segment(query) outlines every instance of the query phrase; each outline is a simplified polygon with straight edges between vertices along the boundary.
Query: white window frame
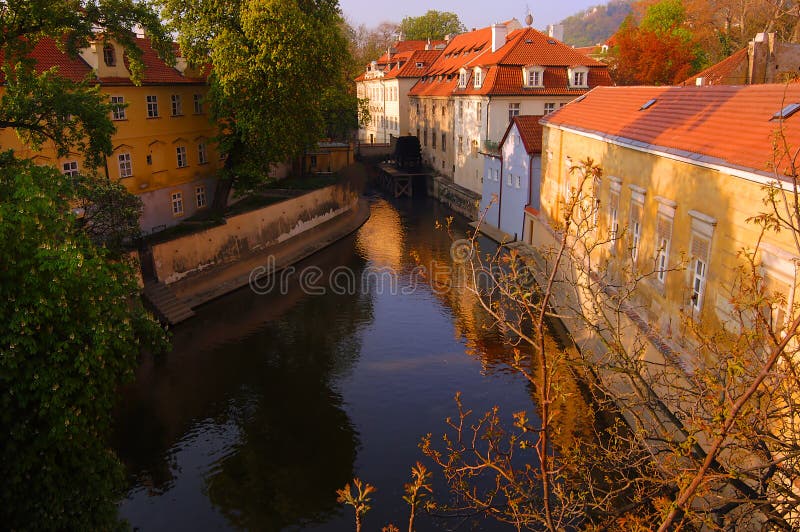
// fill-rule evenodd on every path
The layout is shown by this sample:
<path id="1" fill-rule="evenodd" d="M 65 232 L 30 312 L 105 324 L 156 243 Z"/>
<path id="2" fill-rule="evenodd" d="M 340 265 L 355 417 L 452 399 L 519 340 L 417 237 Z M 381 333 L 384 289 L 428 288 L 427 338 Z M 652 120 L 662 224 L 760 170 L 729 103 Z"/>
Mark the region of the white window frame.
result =
<path id="1" fill-rule="evenodd" d="M 513 118 L 520 115 L 520 103 L 516 102 L 508 103 L 508 120 L 509 122 L 513 121 Z"/>
<path id="2" fill-rule="evenodd" d="M 544 104 L 544 114 L 546 115 L 550 113 L 555 111 L 555 102 L 547 102 L 545 103 Z"/>
<path id="3" fill-rule="evenodd" d="M 146 95 L 147 113 L 147 118 L 159 118 L 158 105 L 158 99 L 157 95 Z"/>
<path id="4" fill-rule="evenodd" d="M 483 78 L 483 73 L 481 67 L 476 67 L 473 72 L 473 88 L 478 89 L 482 88 Z"/>
<path id="5" fill-rule="evenodd" d="M 196 204 L 197 208 L 203 208 L 207 206 L 207 199 L 204 185 L 200 185 L 195 187 L 195 192 Z"/>
<path id="6" fill-rule="evenodd" d="M 62 174 L 66 176 L 77 176 L 79 173 L 78 162 L 75 160 L 70 160 L 62 162 Z"/>
<path id="7" fill-rule="evenodd" d="M 124 96 L 116 95 L 112 95 L 110 98 L 110 102 L 112 106 L 112 120 L 117 121 L 126 120 L 126 109 L 124 105 Z"/>
<path id="8" fill-rule="evenodd" d="M 634 185 L 629 185 L 631 192 L 631 197 L 629 217 L 631 232 L 631 242 L 630 253 L 632 261 L 635 267 L 639 254 L 639 248 L 641 243 L 642 227 L 644 215 L 644 203 L 646 192 L 644 188 Z M 638 214 L 638 217 L 633 215 Z"/>
<path id="9" fill-rule="evenodd" d="M 656 247 L 655 251 L 656 259 L 656 280 L 663 286 L 665 285 L 667 273 L 669 268 L 669 256 L 677 202 L 656 195 L 656 201 L 659 203 L 656 220 Z M 662 231 L 662 222 L 664 225 L 664 231 Z"/>
<path id="10" fill-rule="evenodd" d="M 202 165 L 208 163 L 207 148 L 205 142 L 198 142 L 198 164 Z"/>
<path id="11" fill-rule="evenodd" d="M 182 196 L 182 191 L 177 191 L 172 193 L 171 194 L 171 198 L 172 216 L 183 216 L 184 212 Z"/>
<path id="12" fill-rule="evenodd" d="M 544 68 L 540 66 L 527 66 L 523 71 L 524 77 L 525 87 L 534 88 L 539 88 L 544 87 L 543 78 Z"/>
<path id="13" fill-rule="evenodd" d="M 119 153 L 117 158 L 120 178 L 125 178 L 133 176 L 131 155 L 129 152 Z"/>
<path id="14" fill-rule="evenodd" d="M 692 254 L 691 258 L 692 262 L 690 270 L 691 279 L 690 290 L 690 303 L 694 311 L 701 311 L 707 290 L 708 269 L 711 255 L 711 247 L 713 244 L 713 233 L 717 222 L 714 218 L 694 210 L 690 210 L 688 213 L 691 218 L 691 246 Z M 705 256 L 700 257 L 694 252 L 695 248 L 695 241 L 704 240 L 707 244 L 705 250 Z"/>
<path id="15" fill-rule="evenodd" d="M 584 66 L 576 66 L 568 69 L 569 79 L 569 86 L 572 88 L 588 88 L 588 80 L 589 68 Z"/>
<path id="16" fill-rule="evenodd" d="M 176 146 L 176 152 L 177 168 L 183 168 L 188 167 L 188 161 L 186 151 L 186 146 L 182 145 L 180 146 Z"/>
<path id="17" fill-rule="evenodd" d="M 180 94 L 172 94 L 170 98 L 171 100 L 171 116 L 183 116 L 182 103 L 182 99 Z"/>
<path id="18" fill-rule="evenodd" d="M 468 75 L 466 69 L 462 68 L 459 72 L 458 88 L 462 88 L 460 89 L 466 88 L 467 84 L 467 79 Z"/>

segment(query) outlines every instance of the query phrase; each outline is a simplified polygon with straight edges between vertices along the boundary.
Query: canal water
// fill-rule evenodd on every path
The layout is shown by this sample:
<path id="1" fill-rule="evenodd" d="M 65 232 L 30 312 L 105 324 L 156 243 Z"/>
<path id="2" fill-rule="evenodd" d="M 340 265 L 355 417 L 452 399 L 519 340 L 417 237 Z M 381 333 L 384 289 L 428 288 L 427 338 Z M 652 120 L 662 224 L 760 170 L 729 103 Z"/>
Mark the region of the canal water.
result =
<path id="1" fill-rule="evenodd" d="M 458 285 L 458 271 L 450 260 L 451 237 L 436 225 L 455 215 L 451 230 L 456 237 L 466 234 L 466 222 L 429 198 L 388 200 L 377 195 L 371 198 L 371 218 L 359 231 L 284 273 L 273 285 L 242 289 L 201 307 L 195 318 L 173 329 L 174 351 L 159 359 L 145 359 L 134 384 L 126 388 L 116 416 L 115 448 L 129 472 L 130 487 L 119 509 L 120 515 L 139 530 L 353 530 L 352 509 L 338 506 L 335 492 L 356 476 L 377 487 L 363 530 L 377 530 L 391 522 L 401 528 L 407 527 L 408 509 L 402 499 L 404 483 L 410 480 L 410 467 L 418 460 L 429 463 L 417 446 L 422 436 L 431 432 L 439 442 L 447 417 L 457 414 L 453 396 L 460 390 L 465 406 L 481 413 L 497 405 L 507 420 L 514 411 L 526 410 L 535 416 L 530 386 L 504 363 L 510 351 L 469 292 Z M 452 528 L 458 523 L 423 518 L 417 529 Z M 447 500 L 441 473 L 433 469 L 438 498 Z M 480 523 L 481 530 L 496 527 L 491 523 Z"/>

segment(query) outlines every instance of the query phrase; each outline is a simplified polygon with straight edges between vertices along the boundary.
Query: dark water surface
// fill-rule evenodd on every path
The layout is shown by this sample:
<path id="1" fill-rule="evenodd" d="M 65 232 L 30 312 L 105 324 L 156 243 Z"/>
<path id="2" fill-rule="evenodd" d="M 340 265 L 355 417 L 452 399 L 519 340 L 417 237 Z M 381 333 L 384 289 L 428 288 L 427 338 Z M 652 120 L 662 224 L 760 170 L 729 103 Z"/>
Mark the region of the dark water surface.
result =
<path id="1" fill-rule="evenodd" d="M 417 446 L 422 435 L 443 433 L 445 418 L 456 413 L 453 395 L 461 390 L 466 406 L 480 413 L 498 404 L 507 418 L 513 411 L 534 409 L 528 384 L 502 363 L 509 354 L 470 294 L 462 289 L 445 290 L 452 279 L 449 236 L 434 225 L 452 214 L 430 199 L 391 202 L 375 196 L 370 220 L 356 233 L 298 265 L 283 294 L 279 285 L 268 295 L 258 295 L 246 288 L 201 307 L 196 317 L 173 330 L 174 351 L 160 360 L 145 359 L 134 384 L 126 389 L 117 412 L 116 449 L 128 469 L 131 485 L 119 513 L 140 530 L 300 529 L 352 530 L 352 509 L 338 506 L 335 491 L 357 475 L 377 488 L 364 530 L 378 530 L 389 522 L 407 528 L 408 510 L 402 499 L 403 484 L 410 480 L 410 466 L 424 457 Z M 437 269 L 436 284 L 411 274 L 416 265 Z M 305 283 L 321 294 L 300 289 L 297 276 L 303 270 L 315 272 Z M 421 530 L 456 525 L 425 520 L 417 528 Z M 462 219 L 454 221 L 454 233 L 462 236 L 467 229 Z M 396 272 L 396 286 L 390 282 L 390 271 Z"/>

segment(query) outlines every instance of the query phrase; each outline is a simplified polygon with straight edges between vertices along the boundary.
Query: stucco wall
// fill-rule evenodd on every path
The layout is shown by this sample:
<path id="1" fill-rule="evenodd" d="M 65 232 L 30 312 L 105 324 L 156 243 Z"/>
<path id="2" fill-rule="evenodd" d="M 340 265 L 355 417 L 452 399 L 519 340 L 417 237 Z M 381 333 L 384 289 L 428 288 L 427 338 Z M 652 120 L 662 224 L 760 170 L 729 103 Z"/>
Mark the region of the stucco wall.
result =
<path id="1" fill-rule="evenodd" d="M 337 184 L 271 205 L 261 209 L 228 218 L 226 224 L 164 243 L 153 245 L 153 260 L 156 274 L 159 280 L 168 284 L 200 271 L 244 258 L 309 230 L 355 207 L 359 197 L 356 189 L 348 184 Z"/>
<path id="2" fill-rule="evenodd" d="M 765 194 L 761 184 L 720 171 L 632 149 L 545 126 L 542 174 L 542 217 L 546 221 L 562 219 L 564 182 L 568 175 L 567 157 L 576 163 L 589 157 L 603 168 L 603 179 L 599 182 L 597 228 L 602 239 L 609 235 L 611 187 L 615 179 L 619 188 L 618 219 L 621 237 L 613 248 L 609 243 L 599 249 L 594 264 L 613 268 L 622 261 L 630 261 L 630 217 L 633 190 L 637 187 L 644 191 L 637 268 L 642 271 L 653 271 L 658 244 L 656 238 L 659 205 L 666 201 L 675 206 L 668 256 L 669 266 L 677 270 L 667 272 L 664 284 L 657 282 L 653 276 L 638 284 L 635 298 L 647 320 L 666 338 L 680 338 L 683 334 L 680 312 L 690 312 L 691 272 L 680 268 L 690 256 L 692 236 L 693 211 L 715 220 L 701 310 L 694 314 L 713 328 L 721 325 L 730 309 L 729 290 L 741 260 L 738 252 L 744 248 L 754 249 L 759 237 L 759 227 L 746 221 L 765 209 L 762 201 Z M 790 235 L 783 232 L 766 234 L 761 242 L 790 255 L 797 254 Z"/>

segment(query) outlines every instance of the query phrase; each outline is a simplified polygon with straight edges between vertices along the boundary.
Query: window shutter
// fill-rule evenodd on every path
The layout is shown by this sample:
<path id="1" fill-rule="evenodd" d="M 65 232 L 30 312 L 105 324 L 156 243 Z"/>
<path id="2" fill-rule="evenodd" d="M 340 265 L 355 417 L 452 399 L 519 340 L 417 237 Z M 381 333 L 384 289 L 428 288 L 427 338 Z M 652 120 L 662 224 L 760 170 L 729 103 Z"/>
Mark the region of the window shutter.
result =
<path id="1" fill-rule="evenodd" d="M 672 220 L 664 216 L 658 216 L 657 227 L 657 242 L 661 242 L 663 240 L 669 241 L 671 238 Z"/>
<path id="2" fill-rule="evenodd" d="M 700 259 L 704 262 L 708 263 L 708 258 L 710 243 L 709 239 L 696 234 L 693 234 L 692 238 L 691 251 L 692 258 Z"/>

